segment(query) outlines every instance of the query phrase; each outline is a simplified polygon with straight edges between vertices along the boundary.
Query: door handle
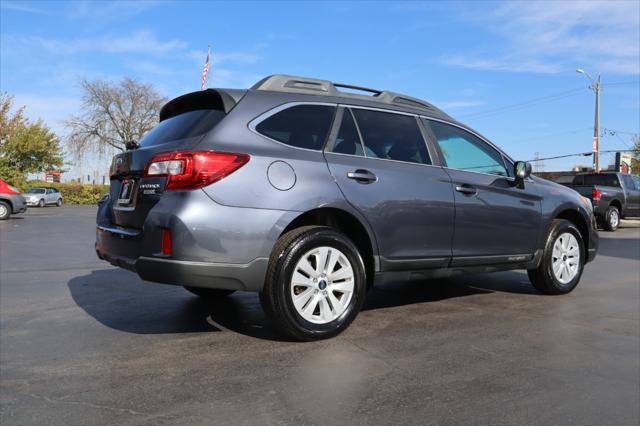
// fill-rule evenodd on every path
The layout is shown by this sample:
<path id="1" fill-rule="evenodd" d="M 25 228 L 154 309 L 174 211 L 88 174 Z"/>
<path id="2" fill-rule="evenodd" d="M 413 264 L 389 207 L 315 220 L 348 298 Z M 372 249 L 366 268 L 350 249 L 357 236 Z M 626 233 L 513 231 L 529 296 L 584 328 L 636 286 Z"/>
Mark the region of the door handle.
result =
<path id="1" fill-rule="evenodd" d="M 359 184 L 360 183 L 366 184 L 371 183 L 378 181 L 376 175 L 372 173 L 367 170 L 362 169 L 358 169 L 353 172 L 348 172 L 347 175 L 348 178 L 356 180 Z"/>
<path id="2" fill-rule="evenodd" d="M 457 185 L 455 188 L 456 191 L 466 195 L 473 195 L 477 193 L 477 189 L 471 186 L 466 184 L 461 184 L 463 185 Z"/>

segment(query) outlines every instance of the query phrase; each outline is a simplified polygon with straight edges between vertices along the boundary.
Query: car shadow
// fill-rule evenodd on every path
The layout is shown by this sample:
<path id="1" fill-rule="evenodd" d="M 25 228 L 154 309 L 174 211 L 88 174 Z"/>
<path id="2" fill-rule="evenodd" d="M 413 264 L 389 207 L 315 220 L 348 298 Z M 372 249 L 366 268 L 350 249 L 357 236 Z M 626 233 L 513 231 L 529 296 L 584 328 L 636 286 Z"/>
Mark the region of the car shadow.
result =
<path id="1" fill-rule="evenodd" d="M 76 304 L 97 321 L 110 328 L 130 333 L 143 334 L 162 334 L 230 331 L 265 340 L 289 341 L 270 324 L 262 310 L 256 293 L 238 292 L 221 300 L 209 301 L 193 295 L 181 287 L 150 283 L 141 280 L 131 272 L 119 269 L 99 269 L 85 275 L 72 278 L 68 283 L 69 292 Z M 536 294 L 524 275 L 517 273 L 500 273 L 491 278 L 488 274 L 436 280 L 392 283 L 374 287 L 368 292 L 363 311 L 434 302 L 452 298 L 497 292 Z"/>

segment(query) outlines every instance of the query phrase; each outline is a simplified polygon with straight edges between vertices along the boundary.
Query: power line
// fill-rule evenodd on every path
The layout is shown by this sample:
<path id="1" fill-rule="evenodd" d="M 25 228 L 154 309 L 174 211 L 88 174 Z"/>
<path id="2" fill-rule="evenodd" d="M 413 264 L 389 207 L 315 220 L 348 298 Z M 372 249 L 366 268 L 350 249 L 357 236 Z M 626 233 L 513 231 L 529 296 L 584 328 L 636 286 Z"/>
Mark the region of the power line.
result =
<path id="1" fill-rule="evenodd" d="M 581 152 L 583 153 L 578 153 L 562 155 L 550 157 L 542 158 L 535 158 L 531 160 L 528 160 L 528 162 L 536 162 L 540 161 L 556 159 L 572 157 L 583 156 L 591 156 L 595 153 L 591 152 Z M 633 152 L 640 153 L 640 150 L 627 149 L 625 150 L 610 150 L 600 151 L 600 153 L 608 153 L 629 152 Z"/>
<path id="2" fill-rule="evenodd" d="M 462 115 L 459 117 L 464 118 L 486 116 L 502 113 L 525 108 L 574 96 L 587 90 L 588 90 L 587 86 L 548 95 L 543 97 L 536 98 L 526 101 L 480 112 Z"/>

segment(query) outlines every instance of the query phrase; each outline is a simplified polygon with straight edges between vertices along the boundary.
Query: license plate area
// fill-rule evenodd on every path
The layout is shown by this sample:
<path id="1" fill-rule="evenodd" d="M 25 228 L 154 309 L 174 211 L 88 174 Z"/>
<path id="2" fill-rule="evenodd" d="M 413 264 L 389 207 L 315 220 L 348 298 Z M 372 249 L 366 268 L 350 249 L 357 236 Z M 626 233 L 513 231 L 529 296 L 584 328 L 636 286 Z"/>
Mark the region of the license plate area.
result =
<path id="1" fill-rule="evenodd" d="M 135 196 L 137 191 L 137 187 L 135 179 L 125 179 L 122 183 L 119 195 L 117 201 L 117 205 L 124 207 L 129 207 L 133 205 L 135 201 Z"/>

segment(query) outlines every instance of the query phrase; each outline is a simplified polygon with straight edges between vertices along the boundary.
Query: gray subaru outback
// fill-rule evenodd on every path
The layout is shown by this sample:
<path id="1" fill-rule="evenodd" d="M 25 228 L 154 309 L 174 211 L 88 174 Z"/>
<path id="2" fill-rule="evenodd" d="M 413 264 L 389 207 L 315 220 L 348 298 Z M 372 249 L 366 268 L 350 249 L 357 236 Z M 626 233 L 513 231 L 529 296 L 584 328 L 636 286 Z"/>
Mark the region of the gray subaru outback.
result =
<path id="1" fill-rule="evenodd" d="M 294 339 L 309 340 L 332 337 L 348 327 L 361 309 L 368 288 L 376 283 L 451 276 L 458 273 L 526 269 L 533 285 L 543 294 L 563 294 L 572 291 L 579 282 L 585 264 L 595 257 L 598 241 L 591 204 L 573 190 L 530 175 L 530 164 L 513 160 L 484 137 L 427 102 L 404 95 L 300 77 L 277 75 L 265 78 L 248 90 L 209 89 L 180 96 L 162 107 L 159 124 L 129 150 L 114 157 L 111 168 L 111 190 L 99 204 L 95 247 L 99 258 L 135 272 L 144 280 L 181 286 L 201 297 L 222 298 L 236 291 L 258 292 L 265 312 L 277 327 Z"/>

